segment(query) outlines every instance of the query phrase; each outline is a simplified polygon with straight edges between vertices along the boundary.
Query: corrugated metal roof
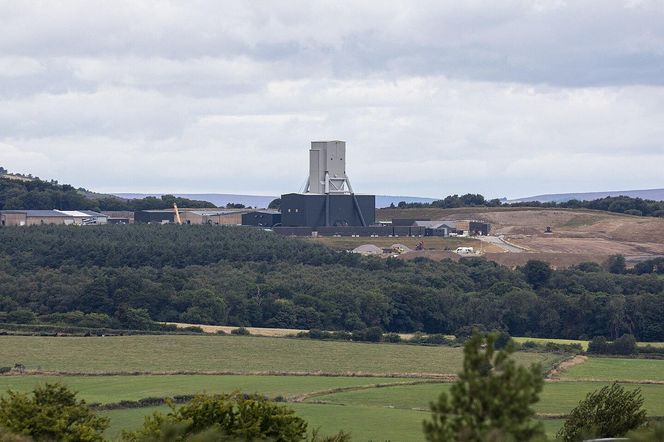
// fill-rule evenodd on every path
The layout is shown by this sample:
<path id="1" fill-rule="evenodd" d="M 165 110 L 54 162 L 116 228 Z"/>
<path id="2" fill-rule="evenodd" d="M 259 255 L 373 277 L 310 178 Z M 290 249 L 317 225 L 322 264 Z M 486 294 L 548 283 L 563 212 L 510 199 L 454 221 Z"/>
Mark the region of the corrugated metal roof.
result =
<path id="1" fill-rule="evenodd" d="M 451 228 L 455 228 L 456 223 L 448 221 L 415 221 L 414 226 L 419 227 L 423 227 L 433 229 L 439 229 L 444 227 Z"/>
<path id="2" fill-rule="evenodd" d="M 63 211 L 57 210 L 57 212 L 59 212 L 71 217 L 80 218 L 87 218 L 90 216 L 80 211 Z"/>
<path id="3" fill-rule="evenodd" d="M 190 211 L 186 213 L 193 213 L 200 216 L 220 216 L 236 214 L 240 214 L 244 213 L 244 212 L 237 210 L 222 210 L 218 211 Z"/>
<path id="4" fill-rule="evenodd" d="M 56 210 L 6 210 L 1 213 L 24 214 L 29 217 L 72 217 Z"/>

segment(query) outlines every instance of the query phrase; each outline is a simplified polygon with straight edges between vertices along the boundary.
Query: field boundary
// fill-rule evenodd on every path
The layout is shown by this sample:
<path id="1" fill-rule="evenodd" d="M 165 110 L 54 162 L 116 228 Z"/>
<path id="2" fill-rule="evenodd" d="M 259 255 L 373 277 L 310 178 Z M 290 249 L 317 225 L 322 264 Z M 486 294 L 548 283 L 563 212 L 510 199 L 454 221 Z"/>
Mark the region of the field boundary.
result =
<path id="1" fill-rule="evenodd" d="M 287 397 L 288 402 L 300 403 L 312 398 L 322 396 L 353 391 L 358 391 L 381 388 L 387 388 L 403 386 L 408 386 L 426 384 L 442 384 L 451 383 L 454 381 L 444 381 L 432 379 L 425 380 L 406 382 L 385 383 L 362 385 L 356 386 L 340 387 L 299 394 Z"/>
<path id="2" fill-rule="evenodd" d="M 23 372 L 12 372 L 0 375 L 2 377 L 40 376 L 85 377 L 124 376 L 159 376 L 182 375 L 225 376 L 298 376 L 305 377 L 309 376 L 316 377 L 351 377 L 374 378 L 394 378 L 417 379 L 427 379 L 443 383 L 457 381 L 459 377 L 455 374 L 429 373 L 390 373 L 368 372 L 330 372 L 316 371 L 312 372 L 292 371 L 133 371 L 129 372 L 119 371 L 82 372 L 60 371 L 32 370 L 26 370 Z"/>

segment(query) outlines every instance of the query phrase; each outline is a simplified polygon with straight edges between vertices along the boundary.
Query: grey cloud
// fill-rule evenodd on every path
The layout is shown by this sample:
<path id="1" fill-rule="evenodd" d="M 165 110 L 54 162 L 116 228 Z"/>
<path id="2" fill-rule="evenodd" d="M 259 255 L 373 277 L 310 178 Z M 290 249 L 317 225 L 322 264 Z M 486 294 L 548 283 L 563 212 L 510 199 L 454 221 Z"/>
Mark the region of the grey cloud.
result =
<path id="1" fill-rule="evenodd" d="M 624 84 L 662 84 L 664 77 L 664 7 L 660 1 L 641 2 L 635 5 L 613 0 L 590 2 L 528 2 L 522 1 L 450 3 L 438 2 L 384 2 L 376 1 L 327 3 L 303 2 L 246 2 L 143 3 L 125 2 L 101 5 L 95 2 L 14 3 L 5 5 L 5 25 L 0 32 L 0 49 L 3 53 L 41 58 L 118 56 L 157 57 L 182 60 L 200 57 L 218 58 L 244 56 L 259 62 L 285 62 L 291 66 L 291 75 L 307 76 L 324 71 L 329 75 L 351 77 L 379 71 L 389 75 L 442 75 L 463 79 L 576 86 Z"/>
<path id="2" fill-rule="evenodd" d="M 365 0 L 349 2 L 136 2 L 127 0 L 110 3 L 64 1 L 40 3 L 0 2 L 0 164 L 12 169 L 108 191 L 253 192 L 270 194 L 297 190 L 306 176 L 308 140 L 330 138 L 348 140 L 351 180 L 358 191 L 438 196 L 454 192 L 480 191 L 490 196 L 522 196 L 525 182 L 533 193 L 660 186 L 664 130 L 664 6 L 663 2 L 555 1 L 384 2 Z"/>

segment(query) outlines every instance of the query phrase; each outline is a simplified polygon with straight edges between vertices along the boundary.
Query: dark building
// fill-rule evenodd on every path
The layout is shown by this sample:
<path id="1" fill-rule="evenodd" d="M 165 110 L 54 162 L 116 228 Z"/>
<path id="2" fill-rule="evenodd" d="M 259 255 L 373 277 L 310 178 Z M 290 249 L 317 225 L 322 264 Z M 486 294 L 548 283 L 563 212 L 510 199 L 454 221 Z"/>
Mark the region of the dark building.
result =
<path id="1" fill-rule="evenodd" d="M 141 211 L 134 212 L 134 223 L 149 223 L 153 224 L 174 223 L 175 221 L 175 214 L 173 211 L 151 210 L 145 210 Z"/>
<path id="2" fill-rule="evenodd" d="M 291 193 L 281 196 L 282 226 L 291 227 L 347 226 L 369 226 L 375 223 L 375 195 L 339 194 Z"/>
<path id="3" fill-rule="evenodd" d="M 242 214 L 242 225 L 246 226 L 269 227 L 273 227 L 281 224 L 281 214 L 277 211 L 253 211 L 248 213 Z"/>
<path id="4" fill-rule="evenodd" d="M 485 236 L 489 234 L 490 230 L 490 225 L 489 223 L 474 221 L 469 221 L 469 235 L 480 235 Z"/>
<path id="5" fill-rule="evenodd" d="M 365 237 L 403 237 L 414 236 L 421 237 L 434 235 L 427 235 L 427 231 L 432 229 L 427 229 L 423 227 L 403 227 L 381 226 L 370 226 L 366 227 L 356 226 L 334 226 L 326 227 L 322 226 L 316 227 L 284 227 L 278 226 L 273 228 L 276 233 L 288 236 L 308 236 L 331 237 L 350 237 L 354 236 Z"/>

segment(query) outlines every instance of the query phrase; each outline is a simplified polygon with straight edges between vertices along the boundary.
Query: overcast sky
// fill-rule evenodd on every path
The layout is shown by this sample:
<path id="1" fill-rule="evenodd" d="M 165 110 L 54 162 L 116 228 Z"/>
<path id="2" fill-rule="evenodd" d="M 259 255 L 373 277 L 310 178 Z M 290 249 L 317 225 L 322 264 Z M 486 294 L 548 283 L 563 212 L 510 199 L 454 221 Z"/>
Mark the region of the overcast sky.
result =
<path id="1" fill-rule="evenodd" d="M 393 1 L 179 1 L 0 1 L 0 166 L 100 191 L 249 193 L 272 195 L 300 190 L 307 176 L 309 141 L 341 138 L 347 142 L 348 173 L 356 192 L 439 197 L 454 193 L 481 193 L 490 197 L 518 197 L 542 193 L 664 188 L 664 1 Z"/>

